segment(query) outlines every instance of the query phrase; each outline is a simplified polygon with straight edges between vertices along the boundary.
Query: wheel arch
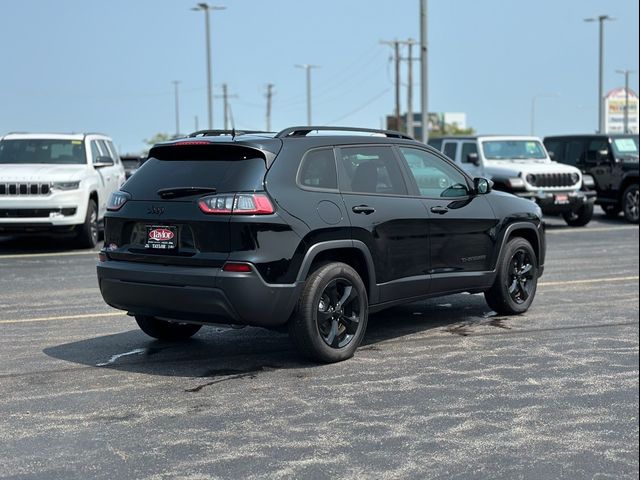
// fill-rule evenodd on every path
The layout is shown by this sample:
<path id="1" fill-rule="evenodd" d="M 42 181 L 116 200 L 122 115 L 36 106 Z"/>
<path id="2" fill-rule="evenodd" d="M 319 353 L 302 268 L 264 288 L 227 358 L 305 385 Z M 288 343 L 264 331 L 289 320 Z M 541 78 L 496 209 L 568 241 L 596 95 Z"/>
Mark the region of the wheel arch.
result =
<path id="1" fill-rule="evenodd" d="M 623 197 L 625 190 L 631 185 L 635 184 L 639 184 L 639 176 L 635 174 L 631 174 L 623 178 L 618 191 L 618 202 L 621 208 L 622 207 Z"/>
<path id="2" fill-rule="evenodd" d="M 312 245 L 308 250 L 303 260 L 297 279 L 298 282 L 303 282 L 317 265 L 334 261 L 346 263 L 353 268 L 361 277 L 365 286 L 369 299 L 369 303 L 375 303 L 378 295 L 375 276 L 375 271 L 372 257 L 365 244 L 359 241 L 349 240 L 337 240 L 322 242 Z"/>
<path id="3" fill-rule="evenodd" d="M 523 238 L 529 242 L 534 250 L 539 266 L 543 265 L 543 258 L 541 254 L 544 247 L 541 240 L 536 226 L 530 223 L 523 222 L 519 222 L 510 225 L 506 230 L 500 247 L 500 251 L 498 257 L 498 263 L 502 256 L 502 253 L 507 243 L 514 238 Z"/>

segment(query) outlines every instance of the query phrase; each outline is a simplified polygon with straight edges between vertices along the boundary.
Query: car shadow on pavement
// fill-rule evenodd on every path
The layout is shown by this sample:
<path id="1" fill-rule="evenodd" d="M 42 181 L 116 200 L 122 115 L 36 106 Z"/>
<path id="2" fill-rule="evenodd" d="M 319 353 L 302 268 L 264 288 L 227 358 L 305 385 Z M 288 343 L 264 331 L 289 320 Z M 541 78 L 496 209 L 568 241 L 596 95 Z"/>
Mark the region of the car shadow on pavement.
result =
<path id="1" fill-rule="evenodd" d="M 203 327 L 197 335 L 188 341 L 174 342 L 152 340 L 137 329 L 111 335 L 90 338 L 47 348 L 42 351 L 47 355 L 57 359 L 102 369 L 109 369 L 153 375 L 207 378 L 249 376 L 265 370 L 307 368 L 321 365 L 307 360 L 295 350 L 287 334 L 249 327 L 237 330 L 218 327 Z M 496 324 L 495 313 L 490 310 L 481 295 L 454 295 L 393 308 L 370 316 L 366 335 L 359 350 L 384 350 L 386 341 L 414 335 L 423 335 L 432 330 L 441 329 L 444 333 L 464 336 L 477 325 L 491 325 L 509 328 Z"/>

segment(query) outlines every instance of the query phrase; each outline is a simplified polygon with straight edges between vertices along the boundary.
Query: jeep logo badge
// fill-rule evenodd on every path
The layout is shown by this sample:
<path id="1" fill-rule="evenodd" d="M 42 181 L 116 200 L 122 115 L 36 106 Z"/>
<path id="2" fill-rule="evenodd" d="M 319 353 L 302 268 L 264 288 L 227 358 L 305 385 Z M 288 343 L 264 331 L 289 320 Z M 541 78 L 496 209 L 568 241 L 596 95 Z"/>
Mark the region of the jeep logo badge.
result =
<path id="1" fill-rule="evenodd" d="M 165 208 L 163 207 L 152 206 L 148 208 L 147 213 L 148 214 L 160 215 L 164 214 L 165 210 Z"/>

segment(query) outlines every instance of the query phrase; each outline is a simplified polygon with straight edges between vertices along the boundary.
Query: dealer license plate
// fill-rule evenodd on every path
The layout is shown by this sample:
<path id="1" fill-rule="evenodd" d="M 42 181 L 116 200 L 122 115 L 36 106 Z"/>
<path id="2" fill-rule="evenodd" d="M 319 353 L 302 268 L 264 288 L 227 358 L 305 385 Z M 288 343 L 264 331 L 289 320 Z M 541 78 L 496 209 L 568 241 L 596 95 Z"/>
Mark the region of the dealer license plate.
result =
<path id="1" fill-rule="evenodd" d="M 146 241 L 145 248 L 157 250 L 169 250 L 177 248 L 178 235 L 177 234 L 177 227 L 173 226 L 156 225 L 146 226 Z"/>
<path id="2" fill-rule="evenodd" d="M 554 203 L 557 205 L 564 205 L 569 204 L 569 196 L 565 194 L 554 195 Z"/>

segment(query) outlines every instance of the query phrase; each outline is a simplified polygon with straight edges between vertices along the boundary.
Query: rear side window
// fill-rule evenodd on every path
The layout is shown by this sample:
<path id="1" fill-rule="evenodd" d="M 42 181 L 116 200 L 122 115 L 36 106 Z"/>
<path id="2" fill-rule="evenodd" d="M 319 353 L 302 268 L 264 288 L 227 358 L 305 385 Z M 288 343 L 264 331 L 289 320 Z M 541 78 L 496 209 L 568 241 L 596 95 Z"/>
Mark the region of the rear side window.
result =
<path id="1" fill-rule="evenodd" d="M 457 147 L 457 143 L 451 142 L 447 142 L 449 143 L 445 143 L 443 153 L 449 158 L 454 161 L 456 160 Z"/>
<path id="2" fill-rule="evenodd" d="M 355 147 L 340 148 L 340 160 L 345 176 L 344 182 L 341 182 L 343 191 L 362 193 L 400 195 L 406 195 L 407 191 L 400 168 L 390 147 L 361 146 Z"/>
<path id="3" fill-rule="evenodd" d="M 332 149 L 319 149 L 313 150 L 306 153 L 302 161 L 298 176 L 298 182 L 301 186 L 320 189 L 326 189 L 337 190 L 337 173 L 334 153 Z"/>
<path id="4" fill-rule="evenodd" d="M 462 146 L 461 159 L 462 163 L 473 163 L 469 161 L 468 155 L 471 154 L 477 154 L 478 152 L 477 146 L 475 142 L 466 142 L 462 144 Z"/>
<path id="5" fill-rule="evenodd" d="M 571 140 L 566 146 L 565 154 L 563 162 L 574 166 L 585 162 L 585 148 L 583 140 Z"/>
<path id="6" fill-rule="evenodd" d="M 151 149 L 150 157 L 121 189 L 130 193 L 134 200 L 159 200 L 158 189 L 182 187 L 203 187 L 214 188 L 220 193 L 260 191 L 264 189 L 263 183 L 266 172 L 265 161 L 260 151 L 251 148 L 215 145 L 191 147 L 181 146 L 168 146 Z"/>
<path id="7" fill-rule="evenodd" d="M 428 144 L 429 145 L 436 149 L 436 150 L 441 151 L 443 142 L 441 138 L 437 138 L 435 139 L 429 139 Z"/>
<path id="8" fill-rule="evenodd" d="M 544 142 L 547 150 L 549 154 L 553 154 L 553 160 L 558 161 L 556 162 L 564 163 L 564 143 L 560 140 L 549 140 Z"/>

